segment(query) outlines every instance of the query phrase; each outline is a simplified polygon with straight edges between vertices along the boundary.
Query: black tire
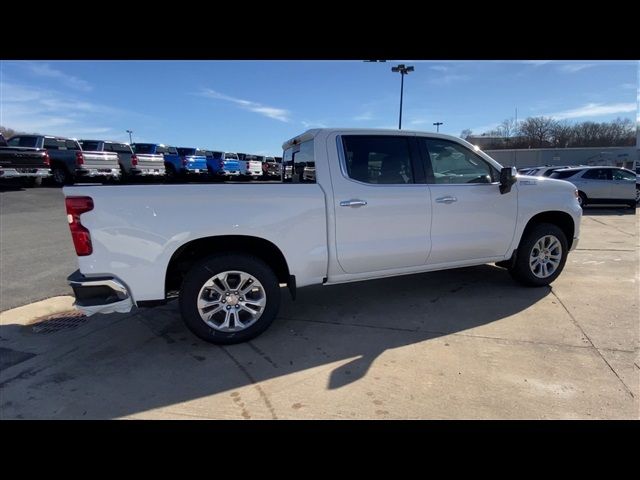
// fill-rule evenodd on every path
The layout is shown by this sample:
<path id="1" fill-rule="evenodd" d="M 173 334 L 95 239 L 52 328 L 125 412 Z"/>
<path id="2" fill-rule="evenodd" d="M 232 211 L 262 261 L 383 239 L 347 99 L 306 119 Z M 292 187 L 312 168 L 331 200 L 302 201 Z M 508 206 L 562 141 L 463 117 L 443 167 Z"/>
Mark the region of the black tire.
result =
<path id="1" fill-rule="evenodd" d="M 172 164 L 167 164 L 165 168 L 165 178 L 167 182 L 172 183 L 176 182 L 178 178 L 178 177 L 177 173 L 175 169 Z"/>
<path id="2" fill-rule="evenodd" d="M 38 187 L 42 185 L 42 177 L 26 177 L 21 179 L 22 181 L 23 186 L 31 188 Z"/>
<path id="3" fill-rule="evenodd" d="M 52 177 L 54 184 L 58 186 L 71 185 L 74 183 L 74 178 L 69 173 L 65 167 L 61 165 L 55 165 L 52 170 Z"/>
<path id="4" fill-rule="evenodd" d="M 538 287 L 549 285 L 559 276 L 563 269 L 566 262 L 568 251 L 568 246 L 567 239 L 563 231 L 555 225 L 546 223 L 542 223 L 535 226 L 523 235 L 518 248 L 516 260 L 514 266 L 508 270 L 514 279 L 525 286 Z M 561 245 L 562 251 L 560 263 L 554 272 L 549 276 L 545 278 L 539 278 L 534 274 L 529 265 L 529 259 L 532 252 L 533 248 L 537 241 L 547 235 L 553 235 L 558 239 Z"/>
<path id="5" fill-rule="evenodd" d="M 279 281 L 271 268 L 263 261 L 250 255 L 229 253 L 212 255 L 194 264 L 185 277 L 180 292 L 179 301 L 182 318 L 188 328 L 197 336 L 205 341 L 216 344 L 233 344 L 247 341 L 259 335 L 269 327 L 277 315 L 280 307 L 280 292 Z M 207 281 L 219 273 L 230 270 L 241 271 L 254 276 L 263 286 L 266 297 L 266 304 L 263 312 L 256 322 L 245 329 L 235 332 L 225 332 L 217 330 L 205 323 L 198 310 L 197 301 L 200 290 Z"/>
<path id="6" fill-rule="evenodd" d="M 638 186 L 636 186 L 636 198 L 635 203 L 636 205 L 640 204 L 640 187 Z"/>
<path id="7" fill-rule="evenodd" d="M 588 201 L 587 195 L 580 191 L 578 192 L 579 198 L 579 200 L 578 200 L 581 207 L 584 208 L 587 204 L 587 199 Z"/>

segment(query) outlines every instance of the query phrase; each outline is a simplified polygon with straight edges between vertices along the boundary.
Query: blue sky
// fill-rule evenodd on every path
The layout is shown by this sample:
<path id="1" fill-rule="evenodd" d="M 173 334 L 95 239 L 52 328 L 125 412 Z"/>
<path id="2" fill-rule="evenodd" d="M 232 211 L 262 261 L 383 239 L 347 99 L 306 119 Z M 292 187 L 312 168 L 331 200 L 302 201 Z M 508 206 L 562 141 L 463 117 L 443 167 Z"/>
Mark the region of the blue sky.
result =
<path id="1" fill-rule="evenodd" d="M 0 124 L 14 129 L 81 138 L 128 140 L 127 129 L 133 130 L 133 141 L 150 142 L 261 154 L 280 154 L 283 141 L 313 127 L 397 128 L 400 84 L 400 75 L 389 70 L 398 63 L 412 64 L 416 70 L 405 77 L 403 129 L 434 131 L 433 122 L 444 122 L 439 131 L 455 135 L 467 128 L 478 134 L 513 116 L 517 106 L 519 118 L 543 115 L 571 121 L 605 121 L 619 117 L 637 120 L 639 61 L 433 61 L 391 60 L 384 63 L 349 61 L 6 61 L 0 62 Z"/>

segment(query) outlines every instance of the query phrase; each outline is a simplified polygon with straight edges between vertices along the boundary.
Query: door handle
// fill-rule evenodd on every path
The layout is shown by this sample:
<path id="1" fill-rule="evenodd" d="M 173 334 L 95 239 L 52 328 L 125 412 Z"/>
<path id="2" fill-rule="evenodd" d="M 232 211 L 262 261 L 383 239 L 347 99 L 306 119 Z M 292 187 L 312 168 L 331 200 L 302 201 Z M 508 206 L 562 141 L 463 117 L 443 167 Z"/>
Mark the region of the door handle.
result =
<path id="1" fill-rule="evenodd" d="M 457 198 L 454 196 L 443 196 L 445 197 L 440 197 L 436 199 L 437 204 L 438 203 L 441 203 L 450 204 L 457 201 Z"/>
<path id="2" fill-rule="evenodd" d="M 339 206 L 346 207 L 353 207 L 366 206 L 367 202 L 363 200 L 354 199 L 350 200 L 341 201 Z"/>

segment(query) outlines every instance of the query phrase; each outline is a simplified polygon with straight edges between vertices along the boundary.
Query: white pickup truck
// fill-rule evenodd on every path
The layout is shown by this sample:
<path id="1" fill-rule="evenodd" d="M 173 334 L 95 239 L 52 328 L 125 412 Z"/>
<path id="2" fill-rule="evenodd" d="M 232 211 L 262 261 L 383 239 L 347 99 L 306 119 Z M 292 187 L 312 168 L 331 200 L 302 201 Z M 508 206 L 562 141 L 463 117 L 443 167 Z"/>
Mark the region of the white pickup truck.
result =
<path id="1" fill-rule="evenodd" d="M 279 184 L 205 184 L 65 187 L 64 191 L 69 222 L 80 268 L 69 277 L 78 308 L 88 314 L 129 311 L 133 306 L 153 306 L 178 296 L 181 313 L 186 325 L 203 340 L 224 344 L 246 341 L 262 333 L 277 316 L 282 287 L 286 285 L 295 299 L 296 288 L 314 284 L 333 284 L 492 263 L 507 269 L 517 281 L 529 286 L 549 285 L 562 271 L 569 251 L 577 247 L 582 210 L 578 204 L 576 187 L 566 181 L 516 175 L 515 168 L 503 168 L 495 160 L 462 139 L 440 134 L 406 131 L 349 129 L 312 129 L 284 143 L 283 163 L 292 172 Z M 304 174 L 312 165 L 315 175 Z"/>

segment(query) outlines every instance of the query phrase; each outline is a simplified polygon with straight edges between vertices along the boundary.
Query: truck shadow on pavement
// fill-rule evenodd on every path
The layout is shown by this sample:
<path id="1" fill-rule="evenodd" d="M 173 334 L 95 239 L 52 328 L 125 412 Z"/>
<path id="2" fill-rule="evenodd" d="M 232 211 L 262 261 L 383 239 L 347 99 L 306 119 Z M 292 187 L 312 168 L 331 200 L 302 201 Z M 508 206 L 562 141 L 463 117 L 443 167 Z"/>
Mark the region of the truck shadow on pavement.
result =
<path id="1" fill-rule="evenodd" d="M 58 333 L 39 340 L 30 327 L 3 326 L 0 344 L 19 351 L 21 342 L 51 343 L 40 353 L 4 370 L 0 385 L 4 394 L 0 411 L 2 418 L 113 418 L 135 415 L 152 418 L 154 409 L 163 409 L 165 417 L 187 415 L 214 418 L 241 418 L 286 418 L 292 411 L 282 411 L 282 398 L 291 404 L 301 393 L 292 385 L 321 375 L 325 378 L 323 391 L 339 389 L 365 378 L 375 361 L 385 362 L 384 352 L 454 334 L 464 334 L 470 329 L 495 322 L 514 321 L 510 317 L 532 306 L 550 293 L 550 288 L 525 288 L 514 283 L 505 270 L 489 265 L 332 286 L 300 288 L 296 302 L 292 301 L 284 288 L 280 315 L 263 335 L 247 343 L 229 346 L 215 346 L 199 340 L 189 332 L 180 319 L 176 302 L 155 309 L 140 310 L 134 315 L 96 315 L 74 332 Z M 19 343 L 14 329 L 21 329 Z"/>

